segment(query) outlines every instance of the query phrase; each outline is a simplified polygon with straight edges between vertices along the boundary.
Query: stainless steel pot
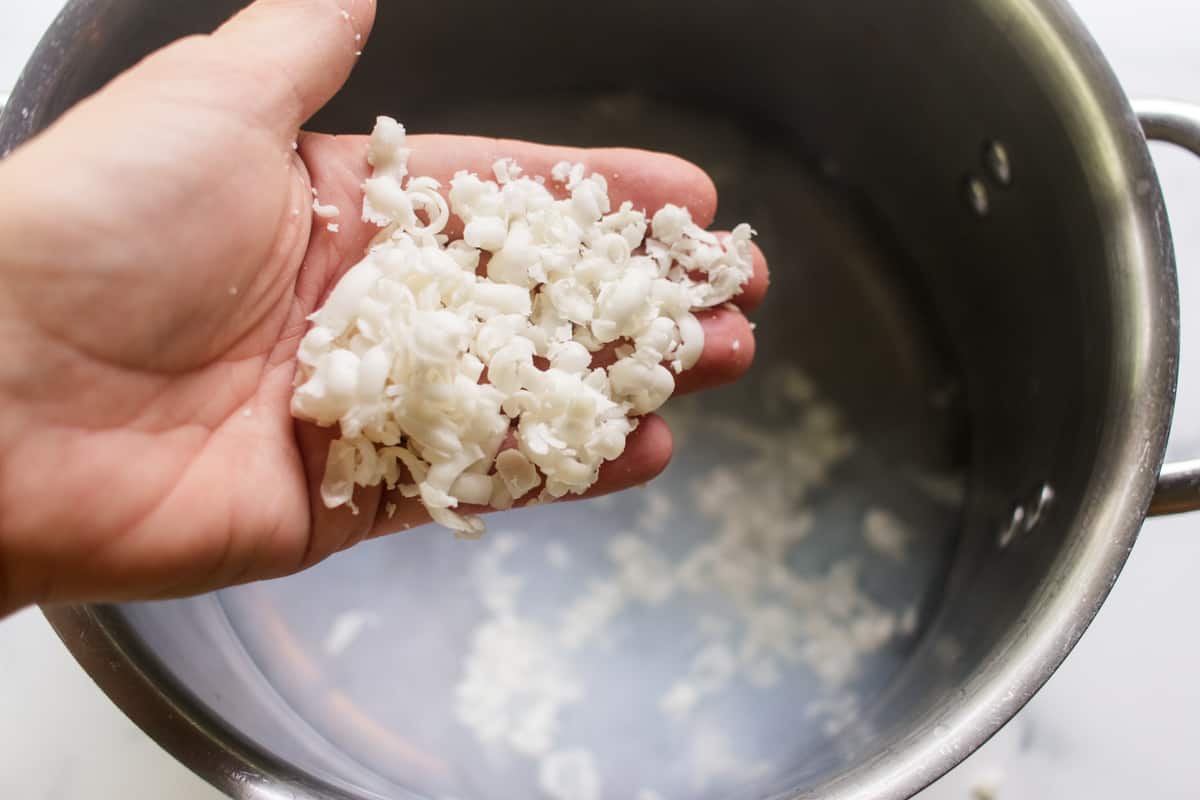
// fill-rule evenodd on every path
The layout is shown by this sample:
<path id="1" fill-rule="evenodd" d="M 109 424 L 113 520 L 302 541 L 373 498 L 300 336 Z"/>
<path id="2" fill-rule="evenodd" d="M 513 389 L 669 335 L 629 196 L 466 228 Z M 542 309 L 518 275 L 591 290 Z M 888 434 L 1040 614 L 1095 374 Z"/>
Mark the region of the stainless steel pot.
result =
<path id="1" fill-rule="evenodd" d="M 498 519 L 492 527 L 519 530 L 472 550 L 432 530 L 369 545 L 298 577 L 180 602 L 45 610 L 66 644 L 113 700 L 175 756 L 231 796 L 245 798 L 505 797 L 537 794 L 534 764 L 474 741 L 449 713 L 473 628 L 489 611 L 473 594 L 480 575 L 465 566 L 485 555 L 511 555 L 510 569 L 536 577 L 531 615 L 552 610 L 583 572 L 609 565 L 603 545 L 656 504 L 671 524 L 645 534 L 678 561 L 714 532 L 714 520 L 680 509 L 715 464 L 744 461 L 789 504 L 773 518 L 811 520 L 786 551 L 788 575 L 810 590 L 788 613 L 805 624 L 793 643 L 801 653 L 776 688 L 737 686 L 706 719 L 743 761 L 703 786 L 680 726 L 665 731 L 648 684 L 662 670 L 685 668 L 696 649 L 683 605 L 666 616 L 642 607 L 593 655 L 587 697 L 563 723 L 569 736 L 591 735 L 606 765 L 603 797 L 632 797 L 641 785 L 675 797 L 907 798 L 965 758 L 1030 699 L 1075 644 L 1114 582 L 1147 514 L 1200 508 L 1200 461 L 1160 469 L 1174 401 L 1179 326 L 1175 268 L 1163 201 L 1143 134 L 1200 152 L 1200 110 L 1162 101 L 1133 110 L 1079 21 L 1056 0 L 904 0 L 832 4 L 650 2 L 562 6 L 549 0 L 494 4 L 450 0 L 436 4 L 383 4 L 374 42 L 348 87 L 312 122 L 317 129 L 358 130 L 378 112 L 394 113 L 415 128 L 641 146 L 681 152 L 709 168 L 721 188 L 723 221 L 754 220 L 776 270 L 772 298 L 759 316 L 760 363 L 744 385 L 675 411 L 686 438 L 671 472 L 646 493 L 629 492 L 610 504 L 540 510 Z M 0 121 L 0 154 L 10 150 L 148 51 L 184 34 L 211 29 L 239 3 L 74 0 L 41 43 Z M 849 574 L 872 620 L 892 620 L 887 636 L 845 651 L 841 672 L 812 655 L 865 617 L 831 607 L 832 576 Z M 905 560 L 859 534 L 881 508 L 908 527 Z M 551 539 L 576 556 L 576 577 L 553 579 L 539 548 Z M 329 629 L 360 608 L 356 650 L 330 646 Z M 811 454 L 842 442 L 815 481 Z M 753 485 L 739 513 L 761 513 Z M 798 369 L 819 389 L 796 391 Z"/>

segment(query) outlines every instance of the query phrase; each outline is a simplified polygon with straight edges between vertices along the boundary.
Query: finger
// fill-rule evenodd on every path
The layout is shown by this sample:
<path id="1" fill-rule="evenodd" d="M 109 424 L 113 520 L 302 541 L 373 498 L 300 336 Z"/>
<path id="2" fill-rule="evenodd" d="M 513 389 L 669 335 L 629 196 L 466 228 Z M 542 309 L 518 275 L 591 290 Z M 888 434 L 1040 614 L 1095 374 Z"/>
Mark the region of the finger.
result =
<path id="1" fill-rule="evenodd" d="M 754 358 L 756 346 L 754 334 L 746 317 L 740 312 L 725 308 L 717 308 L 697 313 L 705 334 L 705 344 L 699 360 L 694 367 L 677 376 L 675 396 L 681 395 L 729 384 L 741 377 L 750 367 Z"/>
<path id="2" fill-rule="evenodd" d="M 641 418 L 638 428 L 628 437 L 624 453 L 615 460 L 602 465 L 597 483 L 581 497 L 590 498 L 608 494 L 644 484 L 661 474 L 669 463 L 673 453 L 673 438 L 669 427 L 663 419 L 655 414 Z"/>
<path id="3" fill-rule="evenodd" d="M 664 420 L 655 414 L 641 419 L 638 428 L 628 437 L 624 453 L 615 460 L 602 465 L 597 482 L 583 496 L 567 495 L 560 502 L 597 497 L 644 484 L 661 474 L 670 461 L 673 451 L 673 439 L 669 428 Z M 387 496 L 369 538 L 374 538 L 408 530 L 429 522 L 429 516 L 417 501 L 403 498 L 398 492 L 390 492 Z M 466 505 L 457 510 L 465 514 L 493 514 L 495 509 Z M 525 507 L 535 501 L 539 491 L 535 490 L 516 504 Z"/>
<path id="4" fill-rule="evenodd" d="M 600 174 L 607 180 L 613 209 L 626 201 L 652 213 L 668 203 L 688 207 L 697 225 L 706 227 L 712 223 L 717 209 L 717 191 L 710 177 L 697 165 L 670 154 L 627 148 L 579 148 L 540 144 L 517 140 L 441 135 L 415 135 L 408 138 L 413 151 L 410 163 L 410 174 L 432 176 L 446 184 L 459 171 L 473 172 L 486 179 L 492 179 L 492 166 L 498 159 L 511 158 L 530 176 L 542 175 L 548 179 L 555 164 L 564 161 L 584 164 L 587 174 Z"/>
<path id="5" fill-rule="evenodd" d="M 226 59 L 235 59 L 251 72 L 254 80 L 253 93 L 259 114 L 265 120 L 278 120 L 283 134 L 294 139 L 297 128 L 324 105 L 344 84 L 357 60 L 374 23 L 376 0 L 257 0 L 235 16 L 213 35 L 210 45 L 220 49 Z"/>
<path id="6" fill-rule="evenodd" d="M 474 172 L 484 179 L 493 179 L 492 166 L 500 158 L 511 158 L 530 176 L 544 176 L 551 190 L 564 191 L 548 180 L 553 166 L 562 161 L 585 164 L 587 171 L 603 175 L 608 182 L 610 201 L 614 209 L 627 199 L 637 208 L 653 212 L 668 203 L 688 207 L 696 223 L 704 227 L 711 224 L 717 209 L 717 191 L 710 177 L 697 165 L 672 155 L 642 150 L 618 148 L 587 149 L 538 144 L 521 141 L 445 135 L 414 135 L 407 138 L 413 151 L 409 163 L 410 174 L 435 177 L 447 191 L 449 182 L 458 171 Z M 339 162 L 327 170 L 347 192 L 355 192 L 361 205 L 361 184 L 369 175 L 370 169 L 366 162 L 367 137 L 309 134 L 302 139 L 301 152 L 310 168 L 317 162 L 329 159 Z"/>

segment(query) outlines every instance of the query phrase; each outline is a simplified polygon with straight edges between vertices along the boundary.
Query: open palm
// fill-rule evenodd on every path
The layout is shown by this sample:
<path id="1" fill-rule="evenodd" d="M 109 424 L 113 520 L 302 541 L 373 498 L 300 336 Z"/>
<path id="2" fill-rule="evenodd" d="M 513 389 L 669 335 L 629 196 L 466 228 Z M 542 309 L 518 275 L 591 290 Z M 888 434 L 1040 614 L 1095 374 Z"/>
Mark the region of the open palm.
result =
<path id="1" fill-rule="evenodd" d="M 374 7 L 370 0 L 260 0 L 211 37 L 189 38 L 151 56 L 0 165 L 0 332 L 0 394 L 5 405 L 0 438 L 0 614 L 27 602 L 146 598 L 189 593 L 300 570 L 357 541 L 427 521 L 420 505 L 361 489 L 360 514 L 323 508 L 317 490 L 332 432 L 293 422 L 289 414 L 295 352 L 310 315 L 342 273 L 358 261 L 376 229 L 360 221 L 361 182 L 367 174 L 365 137 L 298 136 L 298 127 L 343 84 L 370 29 Z M 701 225 L 711 221 L 717 201 L 711 182 L 698 168 L 669 156 L 629 150 L 579 150 L 467 137 L 412 136 L 412 171 L 446 180 L 460 168 L 486 173 L 496 158 L 511 155 L 530 173 L 546 174 L 558 160 L 580 161 L 609 178 L 612 198 L 652 210 L 668 202 L 688 205 Z M 723 383 L 740 375 L 753 359 L 753 334 L 740 312 L 719 309 L 703 318 L 709 342 L 699 365 L 680 379 L 680 392 Z M 597 493 L 642 483 L 662 470 L 671 454 L 671 437 L 660 419 L 642 424 L 621 459 L 605 466 Z M 336 233 L 312 215 L 312 189 L 341 210 Z M 756 251 L 756 277 L 739 301 L 747 308 L 760 300 L 766 285 L 766 265 Z M 400 504 L 394 518 L 378 514 L 385 500 Z"/>

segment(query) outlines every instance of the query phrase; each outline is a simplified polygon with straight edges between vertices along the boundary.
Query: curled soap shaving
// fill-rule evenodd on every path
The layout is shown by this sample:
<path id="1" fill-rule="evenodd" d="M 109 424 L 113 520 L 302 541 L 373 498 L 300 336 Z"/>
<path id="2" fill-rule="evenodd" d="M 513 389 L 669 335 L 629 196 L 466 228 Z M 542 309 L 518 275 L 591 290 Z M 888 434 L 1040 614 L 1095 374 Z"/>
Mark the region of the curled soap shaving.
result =
<path id="1" fill-rule="evenodd" d="M 704 347 L 704 332 L 692 311 L 722 305 L 741 292 L 752 273 L 751 228 L 743 223 L 723 240 L 694 224 L 688 209 L 668 204 L 650 218 L 627 202 L 613 210 L 605 178 L 567 161 L 553 166 L 551 178 L 566 194 L 556 199 L 544 177 L 526 177 L 510 158 L 493 165 L 494 182 L 463 171 L 454 176 L 445 197 L 436 179 L 409 175 L 405 130 L 397 121 L 381 116 L 372 135 L 367 156 L 374 172 L 364 185 L 363 219 L 382 228 L 362 260 L 343 276 L 318 312 L 300 346 L 292 414 L 321 426 L 339 425 L 341 436 L 330 448 L 321 494 L 327 507 L 353 506 L 354 488 L 381 485 L 422 503 L 434 520 L 468 538 L 483 535 L 483 521 L 460 506 L 507 508 L 536 491 L 541 502 L 586 491 L 597 481 L 601 465 L 620 456 L 639 418 L 658 409 L 675 390 L 675 375 L 695 365 Z M 593 367 L 593 354 L 611 348 L 617 357 L 607 368 Z M 461 239 L 443 235 L 452 214 L 465 224 Z"/>

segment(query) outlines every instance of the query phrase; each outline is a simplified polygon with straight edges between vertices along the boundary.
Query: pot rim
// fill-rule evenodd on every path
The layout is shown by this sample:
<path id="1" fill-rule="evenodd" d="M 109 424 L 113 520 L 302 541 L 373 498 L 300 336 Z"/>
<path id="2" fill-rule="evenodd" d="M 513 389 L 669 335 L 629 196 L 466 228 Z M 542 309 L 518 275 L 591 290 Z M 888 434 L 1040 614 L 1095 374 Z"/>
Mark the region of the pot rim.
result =
<path id="1" fill-rule="evenodd" d="M 1109 270 L 1119 263 L 1128 275 L 1125 314 L 1135 339 L 1132 373 L 1110 387 L 1110 415 L 1087 494 L 1096 501 L 1079 510 L 1071 526 L 1081 532 L 1056 590 L 1041 588 L 1024 627 L 1011 632 L 992 649 L 1005 654 L 978 671 L 963 686 L 965 700 L 895 743 L 887 752 L 859 765 L 823 786 L 791 798 L 904 800 L 931 784 L 981 746 L 1025 705 L 1059 667 L 1093 619 L 1119 575 L 1146 515 L 1165 452 L 1174 403 L 1179 345 L 1179 314 L 1174 257 L 1160 185 L 1137 119 L 1110 66 L 1076 14 L 1061 0 L 1009 0 L 980 5 L 1060 100 L 1063 123 L 1077 144 L 1091 181 L 1091 203 L 1108 215 Z M 330 800 L 352 796 L 383 799 L 330 776 L 317 777 L 271 754 L 218 719 L 147 650 L 114 606 L 45 607 L 44 614 L 72 654 L 108 696 L 144 731 L 181 762 L 232 798 L 269 798 L 286 789 L 301 799 Z M 12 94 L 9 113 L 0 117 L 0 147 L 29 138 L 43 121 L 10 112 L 13 108 L 36 107 L 36 98 L 55 80 L 56 70 L 47 67 L 82 45 L 96 0 L 71 0 L 38 47 Z M 1150 191 L 1135 189 L 1149 179 Z"/>

